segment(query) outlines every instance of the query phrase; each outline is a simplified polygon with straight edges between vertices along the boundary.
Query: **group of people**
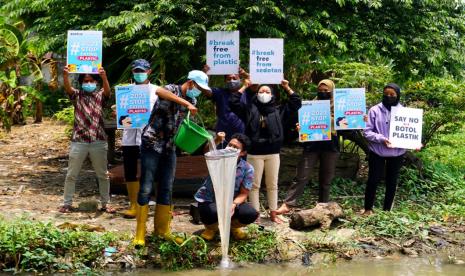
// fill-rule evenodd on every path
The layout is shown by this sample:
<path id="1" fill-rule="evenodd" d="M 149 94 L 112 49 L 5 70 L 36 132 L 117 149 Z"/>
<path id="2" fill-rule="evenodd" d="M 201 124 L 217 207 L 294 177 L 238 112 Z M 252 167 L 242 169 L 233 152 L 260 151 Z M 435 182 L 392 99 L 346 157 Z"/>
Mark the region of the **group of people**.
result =
<path id="1" fill-rule="evenodd" d="M 150 83 L 151 65 L 145 59 L 138 59 L 131 62 L 132 78 L 134 85 L 149 85 L 151 93 L 150 101 L 153 108 L 149 120 L 143 129 L 124 129 L 122 141 L 125 179 L 130 205 L 123 215 L 128 218 L 136 218 L 137 224 L 133 243 L 137 246 L 144 246 L 149 209 L 149 200 L 156 180 L 156 201 L 154 221 L 154 235 L 180 243 L 183 239 L 172 234 L 170 228 L 173 208 L 172 199 L 172 188 L 176 167 L 176 149 L 174 138 L 178 128 L 187 113 L 196 114 L 197 97 L 203 95 L 215 102 L 217 121 L 215 129 L 217 134 L 215 141 L 240 152 L 236 166 L 236 173 L 231 225 L 233 238 L 244 239 L 248 236 L 240 229 L 246 225 L 260 220 L 260 186 L 264 174 L 270 221 L 282 223 L 279 215 L 288 213 L 297 203 L 298 198 L 302 195 L 313 167 L 319 161 L 319 202 L 324 203 L 330 201 L 330 188 L 339 154 L 340 137 L 344 131 L 334 131 L 335 120 L 332 116 L 332 139 L 328 141 L 308 142 L 302 143 L 303 151 L 297 167 L 297 181 L 292 183 L 282 205 L 278 209 L 278 180 L 280 164 L 280 153 L 286 134 L 293 128 L 298 130 L 300 126 L 295 121 L 291 127 L 288 118 L 295 118 L 302 104 L 301 96 L 291 88 L 287 80 L 283 80 L 280 87 L 252 83 L 247 72 L 240 68 L 239 74 L 224 75 L 224 88 L 209 88 L 208 65 L 201 70 L 190 71 L 182 84 L 171 84 L 161 87 Z M 60 208 L 61 213 L 71 211 L 76 179 L 88 154 L 98 178 L 102 210 L 113 214 L 115 210 L 109 203 L 109 180 L 107 172 L 107 145 L 103 122 L 103 104 L 110 98 L 111 89 L 104 69 L 100 67 L 99 74 L 81 74 L 78 79 L 79 87 L 72 88 L 69 78 L 69 69 L 64 68 L 64 88 L 75 106 L 75 119 L 64 192 L 64 203 Z M 391 83 L 384 88 L 381 102 L 371 108 L 365 118 L 366 128 L 362 131 L 369 143 L 369 170 L 363 215 L 372 215 L 377 186 L 385 174 L 386 190 L 383 210 L 390 210 L 393 204 L 400 169 L 405 150 L 392 147 L 389 140 L 390 108 L 399 105 L 401 93 L 398 85 Z M 201 236 L 207 240 L 212 240 L 218 230 L 217 210 L 211 178 L 209 176 L 194 196 L 198 203 L 201 220 L 206 226 Z M 324 79 L 318 83 L 316 100 L 330 100 L 332 114 L 334 110 L 333 93 L 336 85 L 330 79 Z M 139 158 L 141 166 L 140 180 L 137 177 Z"/>

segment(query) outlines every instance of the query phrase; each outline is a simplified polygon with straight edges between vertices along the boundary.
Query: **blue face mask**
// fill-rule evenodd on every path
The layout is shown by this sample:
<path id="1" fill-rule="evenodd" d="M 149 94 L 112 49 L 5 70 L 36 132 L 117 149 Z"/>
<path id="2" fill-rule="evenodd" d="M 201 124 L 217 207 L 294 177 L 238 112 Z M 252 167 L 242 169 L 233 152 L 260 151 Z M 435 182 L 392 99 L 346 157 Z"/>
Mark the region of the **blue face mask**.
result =
<path id="1" fill-rule="evenodd" d="M 191 98 L 193 98 L 193 99 L 198 97 L 201 93 L 201 91 L 195 87 L 191 89 L 189 89 L 187 90 L 186 95 Z"/>
<path id="2" fill-rule="evenodd" d="M 93 92 L 95 91 L 97 86 L 96 83 L 92 82 L 87 82 L 89 83 L 83 83 L 81 87 L 82 87 L 82 89 L 86 92 Z"/>
<path id="3" fill-rule="evenodd" d="M 142 83 L 146 81 L 148 77 L 148 74 L 146 73 L 133 73 L 133 77 L 137 84 L 138 83 Z"/>

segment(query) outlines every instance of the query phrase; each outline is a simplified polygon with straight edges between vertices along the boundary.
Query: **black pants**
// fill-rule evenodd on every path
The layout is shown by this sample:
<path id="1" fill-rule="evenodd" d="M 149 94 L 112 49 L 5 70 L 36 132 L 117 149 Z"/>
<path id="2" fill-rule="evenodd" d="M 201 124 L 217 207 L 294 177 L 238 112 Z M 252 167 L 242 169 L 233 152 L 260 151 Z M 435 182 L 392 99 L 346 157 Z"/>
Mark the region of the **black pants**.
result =
<path id="1" fill-rule="evenodd" d="M 254 222 L 257 218 L 259 214 L 249 203 L 243 203 L 236 207 L 234 213 L 232 217 L 233 219 L 237 219 L 240 223 L 246 225 Z M 201 221 L 206 225 L 214 224 L 218 222 L 217 211 L 216 203 L 205 202 L 198 204 Z"/>
<path id="2" fill-rule="evenodd" d="M 138 160 L 140 156 L 140 147 L 138 146 L 124 146 L 122 147 L 123 153 L 123 157 L 124 171 L 125 181 L 130 182 L 132 182 L 137 181 L 138 165 Z"/>
<path id="3" fill-rule="evenodd" d="M 365 205 L 364 203 L 365 210 L 372 210 L 376 195 L 376 190 L 379 183 L 385 173 L 385 179 L 386 189 L 384 201 L 383 210 L 390 211 L 392 207 L 396 191 L 400 168 L 401 168 L 403 160 L 403 155 L 396 157 L 382 157 L 370 151 L 369 156 L 369 165 L 368 180 L 365 192 Z"/>
<path id="4" fill-rule="evenodd" d="M 339 156 L 338 152 L 329 151 L 315 152 L 308 152 L 304 151 L 301 159 L 297 167 L 297 181 L 292 183 L 289 188 L 286 198 L 284 202 L 288 205 L 293 207 L 297 206 L 297 199 L 303 194 L 305 186 L 309 182 L 309 177 L 316 163 L 319 161 L 319 197 L 318 202 L 328 202 L 330 197 L 330 185 L 335 173 L 336 165 Z"/>

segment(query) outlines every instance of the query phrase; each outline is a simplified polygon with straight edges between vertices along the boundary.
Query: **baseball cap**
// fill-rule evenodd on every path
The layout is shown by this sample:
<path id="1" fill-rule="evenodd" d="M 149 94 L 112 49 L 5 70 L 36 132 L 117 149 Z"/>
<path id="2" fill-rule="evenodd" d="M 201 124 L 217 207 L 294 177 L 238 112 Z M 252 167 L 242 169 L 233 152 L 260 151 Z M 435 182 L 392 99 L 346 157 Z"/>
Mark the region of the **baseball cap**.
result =
<path id="1" fill-rule="evenodd" d="M 143 59 L 137 59 L 132 62 L 131 67 L 133 70 L 136 69 L 138 69 L 147 70 L 151 68 L 150 64 L 147 60 Z"/>
<path id="2" fill-rule="evenodd" d="M 206 90 L 211 91 L 211 89 L 208 85 L 208 77 L 203 71 L 197 70 L 194 70 L 190 71 L 187 78 L 193 81 L 203 89 Z"/>

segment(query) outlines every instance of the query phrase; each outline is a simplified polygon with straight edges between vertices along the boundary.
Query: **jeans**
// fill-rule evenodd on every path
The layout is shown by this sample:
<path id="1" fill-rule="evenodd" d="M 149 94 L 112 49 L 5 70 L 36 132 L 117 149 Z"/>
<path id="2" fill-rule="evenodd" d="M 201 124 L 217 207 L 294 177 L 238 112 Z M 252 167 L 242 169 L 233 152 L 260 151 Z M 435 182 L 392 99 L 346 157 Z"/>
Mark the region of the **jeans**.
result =
<path id="1" fill-rule="evenodd" d="M 151 148 L 148 148 L 141 146 L 141 168 L 140 189 L 138 195 L 138 204 L 142 206 L 149 203 L 151 193 L 153 188 L 153 184 L 155 180 L 155 176 L 157 176 L 158 183 L 157 188 L 157 195 L 156 200 L 157 204 L 170 205 L 171 201 L 172 187 L 174 180 L 176 164 L 176 155 L 175 151 L 169 150 L 160 154 Z"/>
<path id="2" fill-rule="evenodd" d="M 246 225 L 254 222 L 258 218 L 258 213 L 249 203 L 243 203 L 235 207 L 234 213 L 232 217 L 233 219 L 237 219 L 240 223 Z M 216 203 L 212 202 L 203 202 L 198 204 L 201 221 L 206 225 L 214 224 L 218 222 L 217 209 Z"/>
<path id="3" fill-rule="evenodd" d="M 369 164 L 368 180 L 365 192 L 365 202 L 364 206 L 365 210 L 372 210 L 376 195 L 376 190 L 379 183 L 385 173 L 385 181 L 386 187 L 383 210 L 390 211 L 392 208 L 396 191 L 400 168 L 401 168 L 403 160 L 403 155 L 395 157 L 382 157 L 370 151 L 368 164 Z"/>
<path id="4" fill-rule="evenodd" d="M 64 205 L 71 205 L 74 193 L 75 193 L 75 184 L 83 163 L 87 156 L 89 155 L 91 162 L 98 179 L 102 207 L 105 206 L 110 200 L 110 187 L 109 178 L 107 174 L 107 154 L 108 146 L 106 141 L 98 141 L 90 143 L 72 142 L 70 147 L 68 168 L 65 182 L 64 193 Z"/>

